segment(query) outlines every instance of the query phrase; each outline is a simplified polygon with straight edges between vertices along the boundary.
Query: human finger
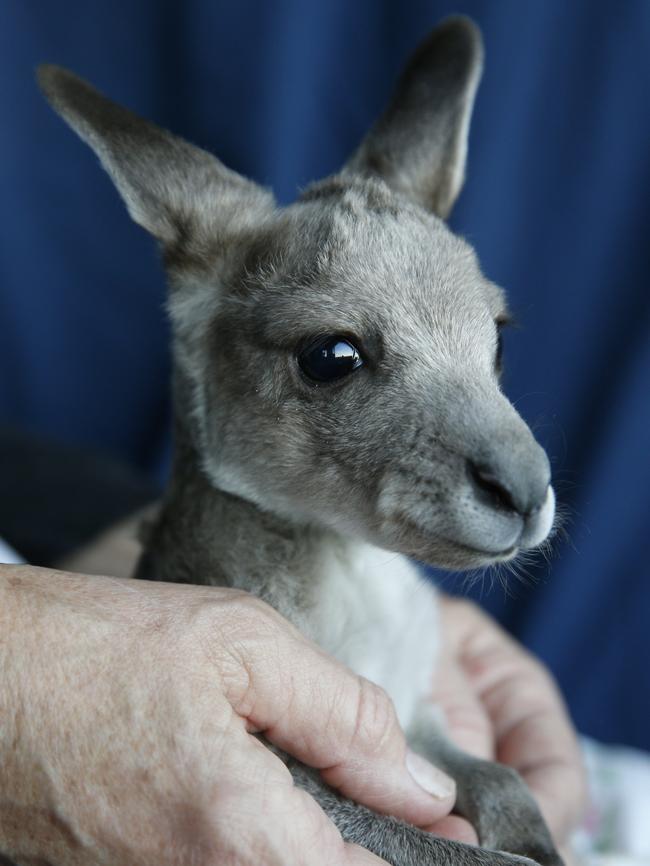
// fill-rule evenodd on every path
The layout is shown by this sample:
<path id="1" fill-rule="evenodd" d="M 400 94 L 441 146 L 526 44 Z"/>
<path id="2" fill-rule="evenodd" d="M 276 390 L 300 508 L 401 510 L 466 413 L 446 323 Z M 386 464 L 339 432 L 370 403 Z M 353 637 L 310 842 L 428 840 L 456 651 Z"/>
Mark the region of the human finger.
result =
<path id="1" fill-rule="evenodd" d="M 445 617 L 459 663 L 488 717 L 494 737 L 496 759 L 516 769 L 524 778 L 536 799 L 554 837 L 561 843 L 580 818 L 586 798 L 585 777 L 576 735 L 558 688 L 547 669 L 477 607 L 465 601 L 443 599 Z"/>
<path id="2" fill-rule="evenodd" d="M 470 822 L 460 816 L 452 814 L 435 823 L 435 824 L 425 828 L 429 832 L 440 837 L 473 845 L 478 845 L 479 840 L 476 831 Z"/>
<path id="3" fill-rule="evenodd" d="M 448 735 L 452 742 L 463 751 L 476 757 L 487 760 L 494 760 L 495 746 L 492 725 L 487 713 L 466 673 L 451 652 L 445 651 L 439 663 L 434 685 L 433 700 L 443 711 Z"/>

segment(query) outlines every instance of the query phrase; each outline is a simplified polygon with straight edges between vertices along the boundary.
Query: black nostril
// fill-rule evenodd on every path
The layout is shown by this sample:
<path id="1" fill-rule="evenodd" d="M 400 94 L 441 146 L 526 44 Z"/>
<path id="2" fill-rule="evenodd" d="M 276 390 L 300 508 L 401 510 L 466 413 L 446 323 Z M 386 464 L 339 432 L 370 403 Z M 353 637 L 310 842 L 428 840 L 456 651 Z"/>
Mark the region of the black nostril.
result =
<path id="1" fill-rule="evenodd" d="M 470 476 L 474 483 L 480 496 L 492 506 L 506 510 L 515 511 L 519 511 L 516 505 L 512 494 L 510 491 L 488 467 L 478 465 L 468 460 L 468 467 Z"/>

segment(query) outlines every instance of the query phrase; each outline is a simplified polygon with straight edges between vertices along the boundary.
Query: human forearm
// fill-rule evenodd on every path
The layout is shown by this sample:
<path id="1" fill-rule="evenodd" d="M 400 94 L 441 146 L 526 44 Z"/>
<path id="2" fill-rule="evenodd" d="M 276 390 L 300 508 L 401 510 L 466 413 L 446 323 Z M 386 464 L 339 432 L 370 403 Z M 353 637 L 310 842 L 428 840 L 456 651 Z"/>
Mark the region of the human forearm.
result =
<path id="1" fill-rule="evenodd" d="M 56 620 L 44 621 L 45 602 L 49 593 L 47 585 L 48 572 L 27 566 L 2 566 L 0 570 L 0 720 L 0 763 L 2 767 L 2 798 L 0 808 L 0 851 L 18 862 L 37 861 L 46 854 L 56 862 L 75 862 L 74 851 L 70 850 L 70 831 L 57 817 L 57 805 L 51 791 L 53 767 L 46 761 L 38 740 L 48 739 L 42 725 L 46 719 L 54 720 L 61 697 L 55 690 L 55 679 L 43 663 L 47 658 L 53 667 L 58 663 L 50 645 L 51 629 L 56 627 Z M 61 634 L 61 642 L 65 642 L 67 635 Z"/>

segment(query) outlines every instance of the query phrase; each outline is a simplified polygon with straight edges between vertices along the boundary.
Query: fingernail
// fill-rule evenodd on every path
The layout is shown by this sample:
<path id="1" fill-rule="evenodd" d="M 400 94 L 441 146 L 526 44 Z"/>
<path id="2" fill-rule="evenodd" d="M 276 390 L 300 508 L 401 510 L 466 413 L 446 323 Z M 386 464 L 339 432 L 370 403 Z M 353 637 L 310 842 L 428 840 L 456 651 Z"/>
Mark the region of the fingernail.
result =
<path id="1" fill-rule="evenodd" d="M 454 780 L 435 767 L 422 757 L 407 749 L 406 766 L 411 776 L 418 785 L 428 793 L 439 799 L 446 799 L 455 796 L 456 787 Z"/>

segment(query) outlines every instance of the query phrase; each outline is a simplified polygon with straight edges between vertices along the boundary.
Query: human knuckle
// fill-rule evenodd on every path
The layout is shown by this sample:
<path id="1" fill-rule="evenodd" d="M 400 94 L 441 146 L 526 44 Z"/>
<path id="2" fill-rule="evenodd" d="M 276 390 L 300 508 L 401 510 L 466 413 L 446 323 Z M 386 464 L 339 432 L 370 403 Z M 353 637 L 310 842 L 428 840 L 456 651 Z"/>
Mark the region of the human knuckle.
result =
<path id="1" fill-rule="evenodd" d="M 238 593 L 234 603 L 236 611 L 245 618 L 251 618 L 256 621 L 260 620 L 271 623 L 275 618 L 273 609 L 259 597 L 250 593 Z"/>
<path id="2" fill-rule="evenodd" d="M 259 600 L 247 593 L 230 590 L 225 594 L 220 593 L 213 598 L 209 597 L 203 600 L 194 619 L 194 625 L 197 633 L 218 643 L 244 632 L 249 631 L 253 623 L 262 619 L 263 613 L 262 604 Z"/>
<path id="3" fill-rule="evenodd" d="M 251 644 L 257 644 L 262 640 L 277 639 L 281 630 L 272 610 L 263 601 L 248 593 L 230 590 L 226 596 L 220 596 L 203 604 L 195 619 L 189 641 L 212 660 L 220 664 L 227 660 L 240 662 L 242 658 L 250 655 Z"/>
<path id="4" fill-rule="evenodd" d="M 362 743 L 367 749 L 380 754 L 387 746 L 394 734 L 397 722 L 395 707 L 387 692 L 381 687 L 363 678 L 360 678 L 357 699 L 354 732 L 354 743 Z"/>

